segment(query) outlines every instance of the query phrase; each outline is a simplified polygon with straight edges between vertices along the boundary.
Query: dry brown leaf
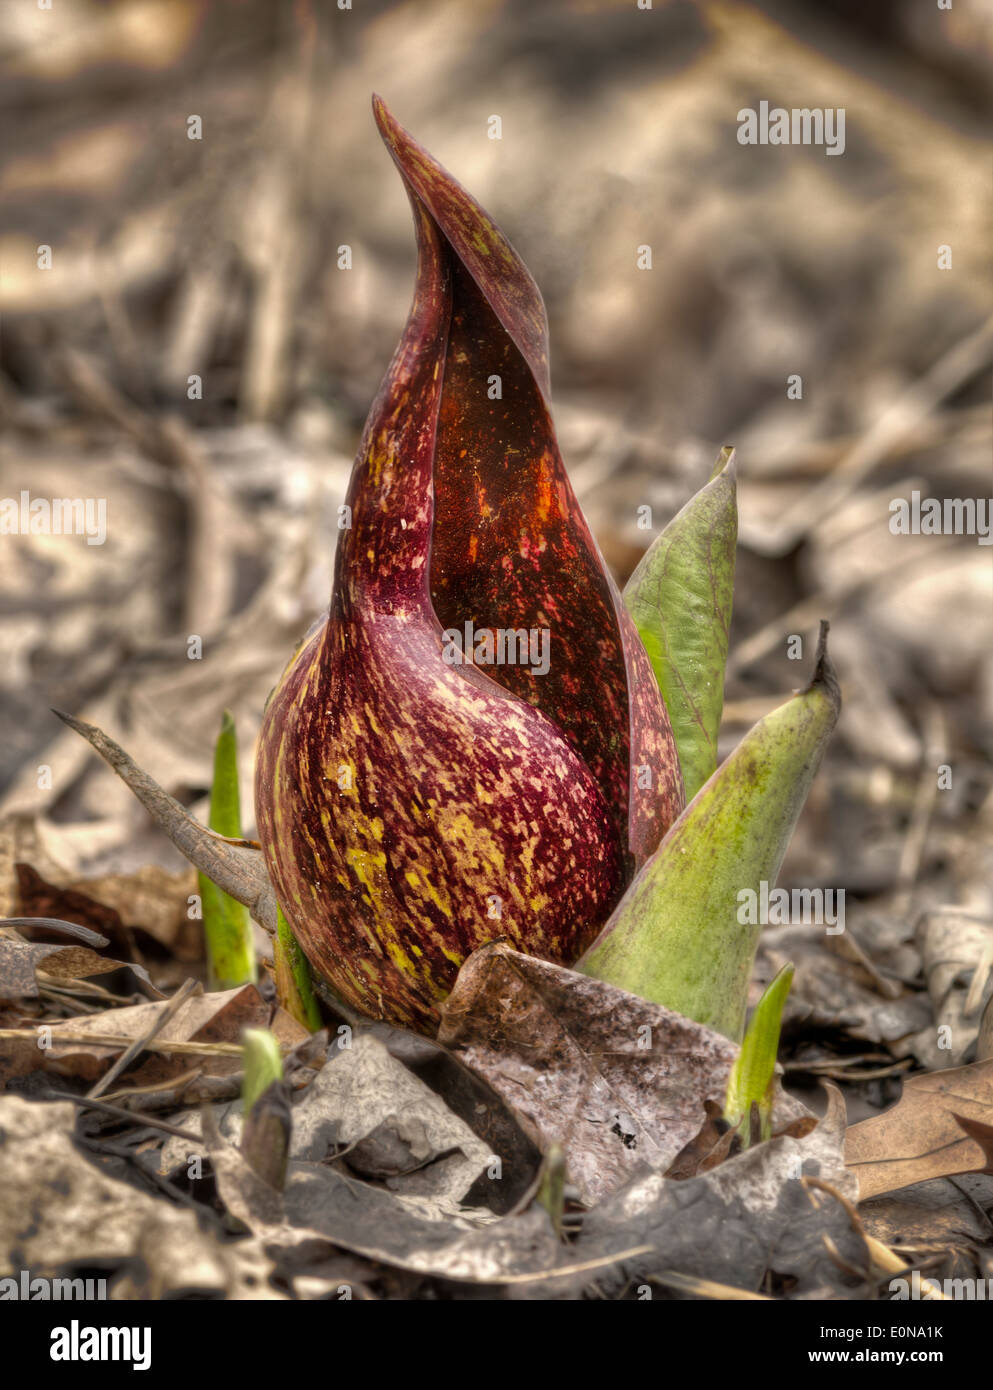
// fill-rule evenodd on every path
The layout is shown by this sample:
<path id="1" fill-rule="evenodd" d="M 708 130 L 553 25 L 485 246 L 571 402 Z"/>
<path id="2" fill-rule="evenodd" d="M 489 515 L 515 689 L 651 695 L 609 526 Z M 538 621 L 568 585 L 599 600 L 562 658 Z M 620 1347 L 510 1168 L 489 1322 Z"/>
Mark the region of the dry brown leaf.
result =
<path id="1" fill-rule="evenodd" d="M 108 875 L 93 879 L 75 878 L 59 884 L 45 879 L 32 864 L 20 862 L 16 865 L 19 907 L 22 914 L 56 917 L 78 922 L 106 935 L 117 950 L 129 952 L 133 949 L 133 932 L 143 933 L 182 960 L 199 959 L 203 953 L 202 923 L 187 917 L 187 898 L 198 890 L 193 869 L 174 875 L 156 865 L 146 865 L 132 873 Z"/>
<path id="2" fill-rule="evenodd" d="M 636 1173 L 647 1168 L 664 1171 L 700 1128 L 706 1099 L 722 1100 L 737 1048 L 728 1039 L 682 1016 L 616 988 L 494 943 L 475 952 L 464 964 L 443 1011 L 439 1040 L 486 1080 L 517 1115 L 526 1131 L 544 1151 L 554 1141 L 565 1147 L 568 1174 L 588 1204 L 595 1203 Z M 806 1110 L 784 1096 L 777 1105 L 777 1119 L 785 1123 Z"/>
<path id="3" fill-rule="evenodd" d="M 706 1116 L 699 1131 L 679 1152 L 664 1175 L 673 1180 L 685 1180 L 718 1165 L 728 1156 L 738 1135 L 723 1119 L 723 1108 L 714 1101 L 705 1101 Z"/>
<path id="4" fill-rule="evenodd" d="M 61 861 L 51 843 L 59 837 L 49 823 L 30 813 L 0 814 L 0 914 L 6 917 L 17 915 L 20 896 L 17 865 L 23 861 L 33 865 L 50 880 L 71 874 L 74 863 Z"/>
<path id="5" fill-rule="evenodd" d="M 51 970 L 52 957 L 73 948 L 52 944 L 40 944 L 28 943 L 6 938 L 0 938 L 0 999 L 11 1000 L 39 997 L 39 988 L 35 973 L 37 967 L 45 968 L 44 963 L 47 959 Z M 91 956 L 96 953 L 85 952 Z"/>
<path id="6" fill-rule="evenodd" d="M 985 1172 L 993 1172 L 993 1124 L 985 1123 L 966 1116 L 957 1112 L 953 1112 L 960 1129 L 979 1144 L 983 1151 L 986 1161 Z"/>
<path id="7" fill-rule="evenodd" d="M 868 1233 L 891 1247 L 913 1251 L 919 1256 L 944 1253 L 967 1255 L 977 1246 L 988 1244 L 993 1233 L 993 1226 L 985 1212 L 993 1207 L 993 1177 L 974 1173 L 954 1180 L 936 1179 L 867 1200 L 860 1205 L 859 1214 Z"/>
<path id="8" fill-rule="evenodd" d="M 988 1131 L 993 1118 L 993 1059 L 963 1067 L 912 1077 L 906 1081 L 900 1101 L 887 1112 L 850 1127 L 846 1136 L 846 1163 L 858 1179 L 860 1200 L 934 1178 L 986 1171 L 991 1165 L 988 1136 L 986 1152 L 980 1139 L 967 1133 L 959 1117 Z"/>
<path id="9" fill-rule="evenodd" d="M 166 1004 L 152 1003 L 105 1011 L 88 1017 L 51 1025 L 43 1047 L 38 1046 L 32 1065 L 92 1082 L 100 1076 L 127 1045 L 148 1033 Z M 195 995 L 186 1001 L 156 1036 L 155 1043 L 188 1042 L 238 1044 L 243 1027 L 271 1028 L 280 1042 L 294 1045 L 310 1035 L 281 1009 L 274 1013 L 253 984 L 227 991 Z M 189 1069 L 189 1055 L 155 1053 L 138 1062 L 128 1078 L 135 1085 L 151 1085 Z M 210 1057 L 210 1071 L 217 1075 L 239 1070 L 239 1055 Z M 107 1037 L 121 1038 L 120 1047 L 106 1041 Z M 72 1041 L 60 1041 L 60 1035 L 67 1035 Z M 105 1041 L 85 1041 L 91 1036 Z"/>
<path id="10" fill-rule="evenodd" d="M 52 710 L 66 725 L 85 738 L 126 784 L 184 856 L 220 888 L 248 907 L 256 921 L 272 935 L 276 929 L 276 903 L 261 852 L 216 835 L 197 819 L 174 797 L 170 795 L 118 744 L 100 729 L 64 712 Z"/>
<path id="11" fill-rule="evenodd" d="M 100 954 L 86 945 L 36 942 L 25 942 L 12 938 L 0 937 L 0 1000 L 33 999 L 38 997 L 42 984 L 66 984 L 72 981 L 89 979 L 122 970 L 133 972 L 132 985 L 136 984 L 148 996 L 158 999 L 164 997 L 152 984 L 144 968 L 129 961 L 122 961 Z"/>
<path id="12" fill-rule="evenodd" d="M 705 1104 L 706 1117 L 699 1131 L 679 1153 L 665 1173 L 665 1177 L 675 1180 L 685 1180 L 711 1170 L 743 1150 L 739 1131 L 730 1127 L 723 1119 L 723 1106 L 708 1100 Z M 813 1114 L 798 1116 L 773 1134 L 772 1138 L 804 1138 L 816 1128 L 817 1120 Z M 751 1145 L 759 1143 L 760 1125 L 757 1103 L 753 1101 L 751 1111 Z"/>

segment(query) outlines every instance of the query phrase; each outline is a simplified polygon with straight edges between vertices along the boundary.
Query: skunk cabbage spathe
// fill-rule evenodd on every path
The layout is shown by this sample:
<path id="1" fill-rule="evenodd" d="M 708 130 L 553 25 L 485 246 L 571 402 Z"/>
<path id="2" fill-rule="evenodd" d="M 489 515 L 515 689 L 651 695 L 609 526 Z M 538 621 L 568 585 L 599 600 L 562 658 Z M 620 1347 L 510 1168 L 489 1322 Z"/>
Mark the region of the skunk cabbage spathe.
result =
<path id="1" fill-rule="evenodd" d="M 546 317 L 539 291 L 511 246 L 478 204 L 397 124 L 380 100 L 373 100 L 376 119 L 412 202 L 419 257 L 414 301 L 402 338 L 366 424 L 349 488 L 350 527 L 340 534 L 329 617 L 293 659 L 267 706 L 259 746 L 255 796 L 259 833 L 276 896 L 312 965 L 348 1001 L 368 1014 L 429 1031 L 466 955 L 493 937 L 557 963 L 572 964 L 593 941 L 632 878 L 685 805 L 680 768 L 667 713 L 647 654 L 579 509 L 559 455 L 550 416 Z"/>

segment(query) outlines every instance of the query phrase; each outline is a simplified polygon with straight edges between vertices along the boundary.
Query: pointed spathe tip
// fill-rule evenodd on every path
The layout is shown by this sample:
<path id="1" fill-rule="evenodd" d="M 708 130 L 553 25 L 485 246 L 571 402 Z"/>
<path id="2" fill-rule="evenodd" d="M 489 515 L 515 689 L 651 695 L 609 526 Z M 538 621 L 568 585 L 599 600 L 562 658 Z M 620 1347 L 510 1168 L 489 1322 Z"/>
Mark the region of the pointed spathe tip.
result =
<path id="1" fill-rule="evenodd" d="M 396 152 L 398 148 L 411 143 L 411 138 L 395 118 L 383 98 L 377 93 L 373 93 L 371 98 L 373 114 L 380 134 L 384 142 L 392 151 Z"/>

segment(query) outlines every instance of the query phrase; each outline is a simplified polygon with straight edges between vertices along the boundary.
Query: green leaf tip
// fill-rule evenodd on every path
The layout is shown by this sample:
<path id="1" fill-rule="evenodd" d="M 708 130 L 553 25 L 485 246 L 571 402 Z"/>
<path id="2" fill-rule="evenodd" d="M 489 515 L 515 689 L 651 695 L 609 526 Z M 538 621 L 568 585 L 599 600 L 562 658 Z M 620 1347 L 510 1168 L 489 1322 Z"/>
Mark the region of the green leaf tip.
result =
<path id="1" fill-rule="evenodd" d="M 237 741 L 234 721 L 230 711 L 224 710 L 215 747 L 209 821 L 210 828 L 219 833 L 233 839 L 241 837 L 240 795 L 237 764 Z"/>
<path id="2" fill-rule="evenodd" d="M 788 963 L 777 974 L 765 990 L 749 1021 L 742 1044 L 729 1078 L 726 1096 L 724 1118 L 732 1128 L 740 1128 L 743 1145 L 748 1148 L 751 1139 L 751 1117 L 753 1105 L 757 1107 L 761 1140 L 768 1139 L 771 1135 L 774 1078 L 781 1029 L 782 1013 L 794 974 L 794 964 Z"/>
<path id="3" fill-rule="evenodd" d="M 757 901 L 763 882 L 772 887 L 840 709 L 840 690 L 826 647 L 827 625 L 823 623 L 812 682 L 758 722 L 692 800 L 631 886 L 596 941 L 575 968 L 676 1011 L 737 1041 L 742 1033 L 751 968 L 762 925 L 741 909 L 751 893 Z"/>
<path id="4" fill-rule="evenodd" d="M 283 1081 L 283 1065 L 278 1039 L 267 1029 L 245 1029 L 242 1035 L 244 1074 L 242 1093 L 243 1105 L 243 1124 L 240 1144 L 242 1155 L 258 1176 L 277 1190 L 284 1187 L 292 1132 L 292 1116 L 288 1090 Z"/>
<path id="5" fill-rule="evenodd" d="M 245 906 L 225 892 L 202 871 L 198 874 L 210 981 L 213 988 L 224 989 L 255 982 L 258 976 L 251 919 Z M 231 839 L 238 839 L 241 835 L 240 795 L 237 762 L 237 742 L 234 719 L 229 711 L 224 710 L 215 749 L 208 825 L 212 830 Z"/>
<path id="6" fill-rule="evenodd" d="M 260 1099 L 273 1083 L 283 1079 L 282 1057 L 278 1041 L 268 1029 L 248 1028 L 243 1031 L 241 1039 L 244 1075 L 242 1090 L 243 1114 L 247 1117 Z"/>
<path id="7" fill-rule="evenodd" d="M 277 904 L 277 929 L 274 941 L 274 969 L 278 1001 L 294 1018 L 313 1033 L 322 1027 L 322 1020 L 309 963 L 282 911 Z"/>
<path id="8" fill-rule="evenodd" d="M 732 607 L 737 535 L 736 471 L 733 447 L 723 447 L 709 480 L 671 521 L 644 554 L 622 595 L 647 651 L 670 718 L 688 802 L 716 769 L 718 732 L 722 715 L 725 672 Z"/>
<path id="9" fill-rule="evenodd" d="M 726 468 L 736 479 L 735 447 L 730 445 L 724 445 L 719 451 L 718 456 L 708 481 L 714 481 Z"/>

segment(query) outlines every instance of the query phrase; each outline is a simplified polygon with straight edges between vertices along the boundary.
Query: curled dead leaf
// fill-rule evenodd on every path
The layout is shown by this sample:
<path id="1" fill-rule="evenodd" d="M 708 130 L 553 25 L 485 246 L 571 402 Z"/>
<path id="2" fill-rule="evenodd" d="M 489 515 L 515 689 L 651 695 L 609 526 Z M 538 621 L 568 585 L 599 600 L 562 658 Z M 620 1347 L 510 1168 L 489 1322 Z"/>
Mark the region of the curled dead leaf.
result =
<path id="1" fill-rule="evenodd" d="M 938 1177 L 986 1171 L 991 1165 L 990 1138 L 993 1132 L 993 1059 L 962 1067 L 911 1077 L 905 1083 L 900 1101 L 886 1112 L 850 1127 L 846 1136 L 846 1162 L 857 1178 L 860 1200 Z"/>
<path id="2" fill-rule="evenodd" d="M 645 1168 L 664 1171 L 700 1128 L 706 1100 L 722 1099 L 737 1047 L 721 1034 L 614 986 L 514 951 L 498 942 L 481 948 L 466 961 L 443 1011 L 439 1040 L 486 1080 L 518 1116 L 521 1124 L 543 1151 L 557 1141 L 565 1150 L 568 1173 L 587 1204 L 594 1203 Z M 775 1119 L 779 1125 L 808 1112 L 799 1103 L 780 1094 Z"/>

